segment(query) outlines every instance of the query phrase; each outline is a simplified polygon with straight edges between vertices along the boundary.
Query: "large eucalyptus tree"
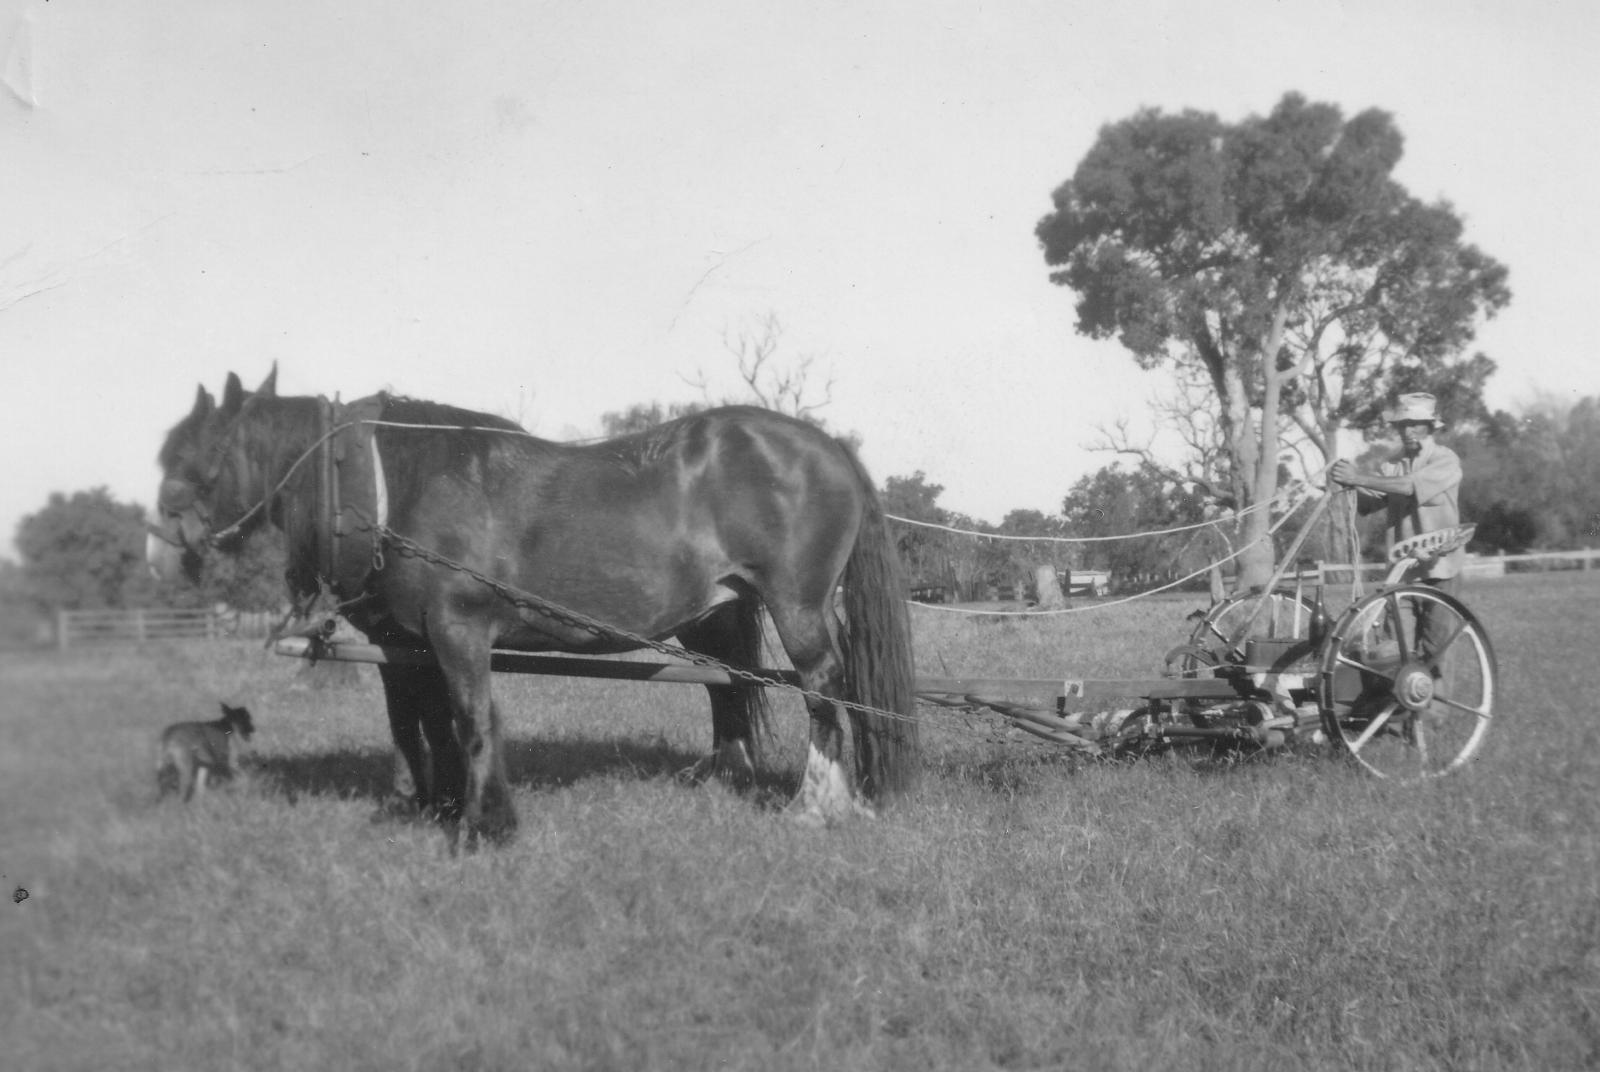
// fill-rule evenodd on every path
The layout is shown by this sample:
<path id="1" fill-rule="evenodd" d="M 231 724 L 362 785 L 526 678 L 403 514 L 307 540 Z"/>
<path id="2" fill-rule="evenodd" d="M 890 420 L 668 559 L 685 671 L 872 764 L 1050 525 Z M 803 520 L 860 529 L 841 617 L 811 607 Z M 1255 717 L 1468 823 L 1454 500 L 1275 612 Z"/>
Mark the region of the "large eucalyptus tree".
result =
<path id="1" fill-rule="evenodd" d="M 1332 461 L 1340 428 L 1370 426 L 1388 398 L 1399 391 L 1432 390 L 1446 415 L 1458 420 L 1482 412 L 1481 389 L 1495 364 L 1481 353 L 1466 354 L 1478 324 L 1509 302 L 1508 269 L 1463 240 L 1463 222 L 1448 202 L 1422 203 L 1393 178 L 1403 140 L 1390 114 L 1372 108 L 1346 120 L 1338 107 L 1290 93 L 1268 114 L 1229 124 L 1208 113 L 1165 114 L 1151 108 L 1104 127 L 1071 178 L 1054 191 L 1054 209 L 1035 228 L 1054 282 L 1077 293 L 1077 329 L 1090 337 L 1119 339 L 1142 368 L 1197 372 L 1208 388 L 1222 442 L 1220 482 L 1239 509 L 1271 500 L 1281 478 L 1280 454 L 1286 433 L 1313 444 Z M 1244 515 L 1239 579 L 1242 586 L 1264 583 L 1273 568 L 1266 510 Z"/>

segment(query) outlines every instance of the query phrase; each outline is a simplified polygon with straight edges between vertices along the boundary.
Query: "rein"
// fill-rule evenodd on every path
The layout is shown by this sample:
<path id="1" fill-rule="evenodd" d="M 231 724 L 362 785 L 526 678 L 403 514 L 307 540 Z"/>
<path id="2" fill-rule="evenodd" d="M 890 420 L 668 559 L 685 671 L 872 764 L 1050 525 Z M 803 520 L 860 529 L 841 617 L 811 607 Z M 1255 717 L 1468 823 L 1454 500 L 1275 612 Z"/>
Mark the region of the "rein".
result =
<path id="1" fill-rule="evenodd" d="M 802 697 L 834 704 L 842 708 L 902 722 L 926 721 L 917 715 L 900 713 L 820 693 L 775 676 L 735 665 L 621 628 L 530 592 L 505 583 L 435 551 L 385 526 L 376 529 L 401 554 L 461 574 L 477 582 L 514 607 L 604 639 L 615 639 L 699 666 L 721 671 L 750 685 L 774 688 L 798 694 Z"/>

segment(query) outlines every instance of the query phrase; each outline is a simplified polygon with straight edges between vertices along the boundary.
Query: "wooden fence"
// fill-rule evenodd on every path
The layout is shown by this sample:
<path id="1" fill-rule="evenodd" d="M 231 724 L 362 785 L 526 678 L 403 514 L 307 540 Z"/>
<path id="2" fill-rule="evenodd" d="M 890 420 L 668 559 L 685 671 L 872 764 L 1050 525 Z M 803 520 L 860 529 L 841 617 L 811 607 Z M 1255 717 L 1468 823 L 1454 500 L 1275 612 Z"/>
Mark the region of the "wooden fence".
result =
<path id="1" fill-rule="evenodd" d="M 270 612 L 245 612 L 198 609 L 140 608 L 69 611 L 58 611 L 56 619 L 56 645 L 60 649 L 91 644 L 132 643 L 180 639 L 265 638 L 281 615 Z"/>

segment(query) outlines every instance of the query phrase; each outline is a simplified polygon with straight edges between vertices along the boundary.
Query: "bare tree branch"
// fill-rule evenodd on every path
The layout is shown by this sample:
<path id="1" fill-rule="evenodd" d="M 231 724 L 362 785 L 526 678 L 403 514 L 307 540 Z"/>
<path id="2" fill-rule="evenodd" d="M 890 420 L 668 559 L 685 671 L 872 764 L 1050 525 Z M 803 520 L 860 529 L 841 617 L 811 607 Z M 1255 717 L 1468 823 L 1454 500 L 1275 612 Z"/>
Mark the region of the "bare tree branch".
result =
<path id="1" fill-rule="evenodd" d="M 813 379 L 816 358 L 806 354 L 789 365 L 775 359 L 783 334 L 783 327 L 777 315 L 769 311 L 754 324 L 741 327 L 736 334 L 725 331 L 723 337 L 724 347 L 735 357 L 740 377 L 759 405 L 803 419 L 815 420 L 817 412 L 832 403 L 835 377 L 830 373 L 819 389 Z"/>

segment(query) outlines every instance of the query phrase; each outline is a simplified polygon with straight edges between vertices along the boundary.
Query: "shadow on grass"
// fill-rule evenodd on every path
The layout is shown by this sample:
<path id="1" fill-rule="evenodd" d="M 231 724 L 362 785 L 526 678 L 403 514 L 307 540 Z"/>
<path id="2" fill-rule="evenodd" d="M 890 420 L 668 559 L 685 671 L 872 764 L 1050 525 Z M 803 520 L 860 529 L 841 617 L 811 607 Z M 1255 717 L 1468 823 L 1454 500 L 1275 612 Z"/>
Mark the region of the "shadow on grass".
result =
<path id="1" fill-rule="evenodd" d="M 564 788 L 591 778 L 619 776 L 641 781 L 678 777 L 688 783 L 690 770 L 705 757 L 662 742 L 644 743 L 627 738 L 505 741 L 508 779 L 514 788 L 539 790 Z M 381 802 L 393 796 L 393 751 L 379 748 L 346 748 L 312 754 L 260 756 L 253 763 L 254 771 L 292 801 L 303 795 L 325 795 Z M 799 780 L 796 774 L 762 767 L 746 792 L 760 807 L 781 806 L 797 791 Z"/>

